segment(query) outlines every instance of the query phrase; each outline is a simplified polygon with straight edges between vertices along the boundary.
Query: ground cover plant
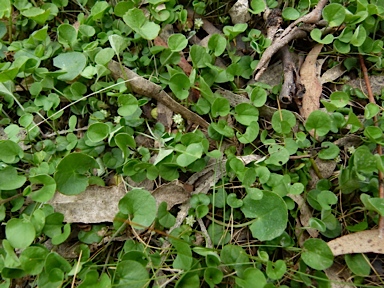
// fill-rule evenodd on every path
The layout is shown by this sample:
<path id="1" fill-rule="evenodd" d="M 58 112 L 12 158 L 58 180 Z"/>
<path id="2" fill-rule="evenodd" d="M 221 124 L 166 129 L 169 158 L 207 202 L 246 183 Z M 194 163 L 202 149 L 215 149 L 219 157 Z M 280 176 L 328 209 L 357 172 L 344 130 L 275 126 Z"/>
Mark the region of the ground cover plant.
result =
<path id="1" fill-rule="evenodd" d="M 383 287 L 384 212 L 383 161 L 382 150 L 384 125 L 382 109 L 384 0 L 286 1 L 147 0 L 108 1 L 28 0 L 0 0 L 0 208 L 1 230 L 0 263 L 1 287 L 328 287 Z"/>

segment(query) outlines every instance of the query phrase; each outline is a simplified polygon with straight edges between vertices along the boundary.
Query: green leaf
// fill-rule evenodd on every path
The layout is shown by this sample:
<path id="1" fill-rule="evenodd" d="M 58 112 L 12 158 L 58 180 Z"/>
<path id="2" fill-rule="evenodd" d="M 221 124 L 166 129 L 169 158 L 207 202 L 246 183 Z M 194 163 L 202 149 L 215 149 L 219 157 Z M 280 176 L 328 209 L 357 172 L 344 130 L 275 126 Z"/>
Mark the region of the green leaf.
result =
<path id="1" fill-rule="evenodd" d="M 220 257 L 222 261 L 223 264 L 227 264 L 228 268 L 232 269 L 234 268 L 239 276 L 241 277 L 245 274 L 244 271 L 248 266 L 249 262 L 249 258 L 246 252 L 239 246 L 231 244 L 226 244 L 223 248 L 220 253 Z"/>
<path id="2" fill-rule="evenodd" d="M 317 196 L 317 200 L 318 202 L 321 206 L 323 210 L 331 210 L 331 206 L 329 205 L 333 205 L 337 203 L 338 199 L 336 195 L 332 192 L 328 190 L 323 190 L 325 191 L 321 191 Z"/>
<path id="3" fill-rule="evenodd" d="M 259 200 L 254 200 L 248 194 L 243 200 L 243 204 L 241 210 L 247 218 L 256 218 L 254 222 L 249 227 L 253 236 L 254 237 L 261 241 L 266 241 L 271 240 L 281 235 L 284 231 L 287 225 L 288 217 L 287 207 L 283 199 L 278 195 L 272 192 L 267 191 L 263 191 L 263 197 Z"/>
<path id="4" fill-rule="evenodd" d="M 189 145 L 188 145 L 185 151 L 181 152 L 183 153 L 177 157 L 176 161 L 179 166 L 184 167 L 185 167 L 191 164 L 198 159 L 201 158 L 203 151 L 203 147 L 201 143 L 193 143 Z"/>
<path id="5" fill-rule="evenodd" d="M 58 38 L 58 42 L 63 45 L 73 47 L 74 45 L 77 41 L 77 31 L 72 25 L 64 23 L 64 24 L 59 25 L 57 29 Z"/>
<path id="6" fill-rule="evenodd" d="M 225 98 L 221 97 L 217 97 L 212 104 L 211 110 L 212 116 L 216 118 L 216 117 L 223 116 L 221 117 L 227 116 L 230 110 L 230 105 L 229 101 Z"/>
<path id="7" fill-rule="evenodd" d="M 96 64 L 98 64 L 104 66 L 105 66 L 111 61 L 115 54 L 114 49 L 110 48 L 103 48 L 105 49 L 101 49 L 96 55 L 94 61 L 95 59 Z"/>
<path id="8" fill-rule="evenodd" d="M 168 39 L 168 45 L 169 49 L 173 52 L 179 52 L 183 50 L 188 45 L 188 41 L 184 35 L 183 34 L 175 33 L 176 34 L 172 34 Z"/>
<path id="9" fill-rule="evenodd" d="M 361 146 L 357 148 L 353 154 L 351 161 L 352 159 L 354 167 L 358 173 L 365 173 L 369 174 L 377 171 L 377 167 L 376 160 L 372 153 L 367 146 Z"/>
<path id="10" fill-rule="evenodd" d="M 43 185 L 41 188 L 34 191 L 30 193 L 30 195 L 31 199 L 37 202 L 46 202 L 50 200 L 53 197 L 56 190 L 56 183 L 54 179 L 51 176 L 42 174 L 43 175 L 39 175 L 31 176 L 29 179 L 32 185 Z"/>
<path id="11" fill-rule="evenodd" d="M 258 122 L 254 121 L 250 123 L 250 124 L 246 129 L 245 133 L 244 134 L 240 134 L 239 132 L 236 133 L 237 139 L 238 137 L 239 142 L 244 144 L 251 143 L 256 139 L 259 133 L 259 126 Z"/>
<path id="12" fill-rule="evenodd" d="M 383 134 L 383 132 L 379 127 L 375 126 L 369 126 L 364 129 L 364 136 L 365 136 L 371 141 L 375 143 L 381 143 L 383 139 L 382 140 Z"/>
<path id="13" fill-rule="evenodd" d="M 266 2 L 257 0 L 252 0 L 250 4 L 252 10 L 248 10 L 253 14 L 259 14 L 265 10 L 266 8 Z"/>
<path id="14" fill-rule="evenodd" d="M 7 166 L 2 170 L 0 170 L 0 190 L 12 190 L 17 189 L 23 186 L 26 181 L 26 177 L 24 176 L 18 175 L 16 168 L 15 168 L 11 166 Z"/>
<path id="15" fill-rule="evenodd" d="M 105 232 L 106 228 L 106 225 L 104 224 L 100 224 L 102 225 L 92 225 L 92 227 L 90 231 L 81 230 L 78 235 L 78 239 L 82 242 L 86 244 L 88 244 L 99 243 L 103 238 L 103 229 Z"/>
<path id="16" fill-rule="evenodd" d="M 119 107 L 117 111 L 120 116 L 124 117 L 133 115 L 139 107 L 137 98 L 130 94 L 123 94 L 118 97 L 118 101 Z"/>
<path id="17" fill-rule="evenodd" d="M 373 103 L 369 103 L 365 106 L 364 111 L 364 116 L 366 119 L 370 119 L 374 117 L 380 112 L 380 108 L 377 104 Z"/>
<path id="18" fill-rule="evenodd" d="M 66 195 L 76 195 L 84 191 L 88 185 L 88 178 L 86 175 L 90 173 L 88 171 L 94 168 L 99 168 L 99 166 L 95 159 L 87 155 L 80 153 L 72 153 L 63 158 L 58 165 L 54 178 L 56 182 L 58 191 Z"/>
<path id="19" fill-rule="evenodd" d="M 143 38 L 147 40 L 151 40 L 155 39 L 158 35 L 160 31 L 160 26 L 154 22 L 150 22 L 145 16 L 143 11 L 137 8 L 131 8 L 123 17 L 123 19 L 126 24 Z"/>
<path id="20" fill-rule="evenodd" d="M 108 3 L 105 1 L 98 1 L 93 5 L 91 9 L 91 13 L 90 18 L 91 16 L 93 20 L 100 20 L 103 16 L 106 10 L 110 7 Z"/>
<path id="21" fill-rule="evenodd" d="M 360 276 L 367 277 L 369 276 L 371 272 L 371 268 L 369 262 L 369 261 L 364 254 L 348 254 L 346 255 L 345 256 L 345 260 L 348 267 L 354 274 Z"/>
<path id="22" fill-rule="evenodd" d="M 213 287 L 216 284 L 220 284 L 223 278 L 223 272 L 219 269 L 215 267 L 207 267 L 204 272 L 204 279 L 207 283 Z"/>
<path id="23" fill-rule="evenodd" d="M 367 35 L 367 33 L 363 25 L 359 25 L 355 30 L 351 39 L 350 44 L 354 45 L 355 47 L 359 47 L 365 42 Z"/>
<path id="24" fill-rule="evenodd" d="M 226 46 L 226 41 L 224 37 L 222 35 L 218 34 L 213 34 L 210 38 L 208 42 L 208 47 L 210 51 L 213 51 L 215 56 L 218 57 L 223 53 L 224 53 Z"/>
<path id="25" fill-rule="evenodd" d="M 138 229 L 142 229 L 151 225 L 154 220 L 156 216 L 157 209 L 156 208 L 156 201 L 149 191 L 138 189 L 133 189 L 126 194 L 119 202 L 118 206 L 120 211 L 124 214 L 128 214 L 132 222 L 132 226 Z"/>
<path id="26" fill-rule="evenodd" d="M 187 271 L 191 268 L 192 264 L 193 261 L 191 248 L 189 244 L 183 241 L 176 239 L 175 239 L 170 240 L 170 241 L 177 251 L 177 255 L 174 261 L 173 262 L 173 268 L 176 269 L 181 269 Z"/>
<path id="27" fill-rule="evenodd" d="M 157 215 L 159 223 L 163 226 L 167 228 L 170 228 L 175 224 L 176 220 L 175 216 L 168 212 L 167 208 L 167 204 L 166 202 L 162 202 L 159 206 L 158 209 L 158 213 Z"/>
<path id="28" fill-rule="evenodd" d="M 278 166 L 281 166 L 288 162 L 290 156 L 288 151 L 285 147 L 278 145 L 272 145 L 268 148 L 268 152 L 270 153 L 269 159 L 268 157 L 265 161 L 266 164 L 270 164 Z"/>
<path id="29" fill-rule="evenodd" d="M 240 199 L 238 199 L 236 194 L 234 193 L 232 193 L 227 196 L 227 201 L 228 205 L 232 208 L 239 208 L 243 205 L 243 201 Z"/>
<path id="30" fill-rule="evenodd" d="M 177 73 L 173 75 L 172 76 L 170 80 L 169 86 L 172 91 L 178 99 L 183 100 L 187 98 L 188 98 L 189 94 L 190 87 L 191 87 L 189 79 L 185 74 L 181 73 Z"/>
<path id="31" fill-rule="evenodd" d="M 32 247 L 27 247 L 27 248 L 21 252 L 20 259 L 22 269 L 28 274 L 31 275 L 37 275 L 41 273 L 44 267 L 45 261 L 46 258 L 49 252 L 48 251 L 45 247 L 34 246 Z"/>
<path id="32" fill-rule="evenodd" d="M 346 13 L 346 9 L 340 4 L 336 3 L 332 3 L 328 5 L 322 10 L 323 19 L 327 21 L 329 26 L 332 27 L 340 26 L 343 22 L 345 18 Z"/>
<path id="33" fill-rule="evenodd" d="M 66 72 L 63 74 L 56 77 L 60 80 L 65 81 L 71 81 L 78 77 L 85 67 L 87 62 L 86 58 L 83 53 L 77 52 L 66 52 L 68 53 L 64 53 L 60 54 L 53 59 L 53 65 L 58 68 L 61 68 L 60 72 Z"/>
<path id="34" fill-rule="evenodd" d="M 52 237 L 52 241 L 51 239 L 53 245 L 59 245 L 65 242 L 68 238 L 71 232 L 71 228 L 70 223 L 68 223 L 63 226 L 64 229 L 60 229 L 60 232 L 62 233 L 58 233 Z"/>
<path id="35" fill-rule="evenodd" d="M 263 272 L 256 268 L 249 268 L 244 271 L 244 275 L 240 278 L 236 277 L 235 281 L 238 286 L 242 288 L 247 288 L 251 287 L 256 288 L 261 288 L 266 287 L 267 282 Z"/>
<path id="36" fill-rule="evenodd" d="M 85 276 L 84 280 L 79 284 L 78 288 L 100 288 L 111 287 L 111 281 L 109 277 L 106 273 L 102 273 L 100 277 L 99 276 L 98 272 L 94 270 L 89 270 Z"/>
<path id="37" fill-rule="evenodd" d="M 338 108 L 342 108 L 349 104 L 349 96 L 346 92 L 342 91 L 334 91 L 330 96 L 331 104 L 332 104 Z"/>
<path id="38" fill-rule="evenodd" d="M 114 138 L 116 144 L 123 152 L 123 157 L 125 158 L 129 156 L 130 154 L 130 150 L 127 148 L 130 147 L 134 149 L 136 148 L 136 143 L 133 137 L 127 133 L 118 133 Z"/>
<path id="39" fill-rule="evenodd" d="M 328 114 L 322 111 L 318 110 L 311 112 L 305 124 L 305 128 L 309 131 L 314 130 L 316 136 L 323 136 L 327 134 L 330 130 L 331 128 L 331 120 Z"/>
<path id="40" fill-rule="evenodd" d="M 272 124 L 272 128 L 278 133 L 284 134 L 288 134 L 292 132 L 292 128 L 296 125 L 296 118 L 292 112 L 287 110 L 282 109 L 275 112 L 274 113 L 271 120 Z"/>
<path id="41" fill-rule="evenodd" d="M 208 234 L 211 239 L 213 244 L 216 245 L 222 245 L 226 244 L 231 240 L 231 236 L 227 229 L 223 226 L 216 223 L 211 223 L 213 224 L 210 224 L 207 230 Z M 207 212 L 206 214 L 208 214 L 209 210 L 209 208 Z"/>
<path id="42" fill-rule="evenodd" d="M 12 9 L 11 1 L 9 0 L 2 0 L 2 5 L 0 7 L 0 19 L 6 18 L 10 18 Z"/>
<path id="43" fill-rule="evenodd" d="M 255 107 L 261 107 L 265 105 L 267 98 L 267 92 L 266 90 L 262 88 L 257 86 L 258 87 L 253 88 L 249 96 L 250 99 Z"/>
<path id="44" fill-rule="evenodd" d="M 129 44 L 129 42 L 126 37 L 123 37 L 119 35 L 115 34 L 108 36 L 108 39 L 112 48 L 116 55 L 118 55 L 124 51 L 127 47 Z"/>
<path id="45" fill-rule="evenodd" d="M 121 1 L 115 5 L 114 10 L 115 15 L 119 17 L 123 17 L 126 12 L 130 9 L 134 8 L 135 6 L 135 5 L 134 1 Z"/>
<path id="46" fill-rule="evenodd" d="M 87 132 L 87 136 L 90 141 L 96 143 L 101 141 L 108 137 L 109 133 L 110 133 L 110 129 L 108 125 L 104 123 L 94 123 L 90 125 Z"/>
<path id="47" fill-rule="evenodd" d="M 242 104 L 238 104 L 235 108 L 235 117 L 238 122 L 244 125 L 249 126 L 253 121 L 257 121 L 258 119 L 259 113 L 258 109 L 250 104 L 246 103 L 240 103 Z"/>
<path id="48" fill-rule="evenodd" d="M 198 45 L 193 45 L 190 50 L 190 56 L 192 60 L 193 66 L 195 68 L 202 68 L 207 67 L 207 63 L 210 63 L 211 61 L 211 56 L 207 53 L 206 48 L 203 47 Z"/>
<path id="49" fill-rule="evenodd" d="M 209 129 L 213 130 L 219 134 L 225 137 L 231 138 L 235 135 L 234 134 L 233 128 L 230 127 L 227 122 L 223 120 L 219 120 L 218 123 L 214 123 L 214 122 L 210 124 Z"/>
<path id="50" fill-rule="evenodd" d="M 278 280 L 282 278 L 283 277 L 287 270 L 286 263 L 282 260 L 277 260 L 276 262 L 268 261 L 266 271 L 268 277 L 273 280 Z"/>
<path id="51" fill-rule="evenodd" d="M 334 159 L 339 155 L 340 151 L 339 147 L 331 142 L 325 141 L 327 142 L 322 142 L 321 147 L 325 148 L 326 147 L 328 149 L 324 149 L 320 151 L 318 155 L 320 159 L 327 160 Z"/>
<path id="52" fill-rule="evenodd" d="M 320 29 L 316 28 L 310 32 L 312 39 L 319 43 L 327 45 L 331 43 L 334 39 L 334 36 L 331 34 L 326 35 L 322 40 L 321 36 L 322 38 L 322 32 Z"/>
<path id="53" fill-rule="evenodd" d="M 295 183 L 291 185 L 289 189 L 289 194 L 296 195 L 300 195 L 304 190 L 304 185 L 301 183 Z"/>
<path id="54" fill-rule="evenodd" d="M 1 161 L 8 164 L 12 164 L 16 163 L 22 159 L 24 155 L 24 153 L 20 146 L 14 142 L 10 140 L 3 140 L 5 141 L 0 141 L 0 161 Z"/>
<path id="55" fill-rule="evenodd" d="M 236 36 L 243 32 L 248 28 L 248 24 L 246 23 L 238 23 L 233 26 L 224 26 L 223 31 L 224 35 L 227 36 L 227 37 L 229 41 L 233 40 Z"/>
<path id="56" fill-rule="evenodd" d="M 324 270 L 330 267 L 333 263 L 333 259 L 334 257 L 332 251 L 324 241 L 319 239 L 309 239 L 304 242 L 303 247 L 303 251 L 301 257 L 304 262 L 309 266 L 314 269 L 319 270 Z"/>
<path id="57" fill-rule="evenodd" d="M 296 9 L 291 7 L 288 7 L 283 10 L 282 15 L 285 20 L 295 20 L 299 18 L 300 17 L 300 13 Z"/>
<path id="58" fill-rule="evenodd" d="M 21 11 L 21 13 L 22 15 L 35 21 L 39 24 L 42 25 L 47 21 L 50 15 L 50 10 L 46 10 L 36 7 L 31 7 L 31 8 Z"/>
<path id="59" fill-rule="evenodd" d="M 15 248 L 24 249 L 31 245 L 34 240 L 36 236 L 35 228 L 31 222 L 27 222 L 22 219 L 13 218 L 8 221 L 5 227 L 5 231 L 6 237 L 10 244 Z"/>
<path id="60" fill-rule="evenodd" d="M 351 48 L 349 43 L 345 43 L 339 40 L 340 39 L 335 39 L 334 43 L 333 41 L 333 46 L 336 51 L 340 53 L 346 54 L 350 52 Z"/>

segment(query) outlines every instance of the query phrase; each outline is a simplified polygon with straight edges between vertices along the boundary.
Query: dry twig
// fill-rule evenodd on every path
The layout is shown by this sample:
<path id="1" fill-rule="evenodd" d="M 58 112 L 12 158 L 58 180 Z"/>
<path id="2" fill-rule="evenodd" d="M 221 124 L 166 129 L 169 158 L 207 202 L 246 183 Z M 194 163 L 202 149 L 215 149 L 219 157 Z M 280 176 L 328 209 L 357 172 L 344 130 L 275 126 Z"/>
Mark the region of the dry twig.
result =
<path id="1" fill-rule="evenodd" d="M 359 57 L 360 63 L 367 89 L 369 101 L 371 103 L 376 104 L 376 102 L 374 98 L 371 86 L 367 69 L 365 65 L 364 60 L 361 54 L 359 54 Z M 379 170 L 378 174 L 379 188 L 379 197 L 383 199 L 384 197 L 384 190 L 383 175 L 382 171 Z M 379 236 L 382 237 L 384 236 L 384 217 L 380 215 L 379 226 Z M 378 144 L 376 149 L 378 154 L 381 156 L 382 154 L 382 145 Z M 373 117 L 375 126 L 378 126 L 377 117 L 375 116 Z"/>
<path id="2" fill-rule="evenodd" d="M 162 87 L 142 77 L 135 73 L 131 70 L 126 67 L 121 66 L 117 61 L 111 61 L 108 66 L 111 72 L 114 79 L 122 78 L 123 79 L 127 78 L 132 80 L 129 83 L 131 90 L 140 95 L 146 96 L 154 99 L 162 103 L 172 110 L 175 113 L 181 114 L 184 118 L 190 122 L 198 125 L 203 128 L 207 129 L 210 124 L 201 117 L 183 106 L 177 102 L 162 89 Z"/>

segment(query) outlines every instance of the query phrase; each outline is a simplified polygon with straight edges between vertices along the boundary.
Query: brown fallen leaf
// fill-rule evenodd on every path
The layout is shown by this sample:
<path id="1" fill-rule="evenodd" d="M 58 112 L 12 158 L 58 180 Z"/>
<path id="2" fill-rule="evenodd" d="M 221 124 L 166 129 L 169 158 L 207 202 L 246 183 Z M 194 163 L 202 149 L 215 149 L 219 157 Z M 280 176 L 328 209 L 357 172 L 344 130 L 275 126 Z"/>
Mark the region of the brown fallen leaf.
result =
<path id="1" fill-rule="evenodd" d="M 328 242 L 328 246 L 329 246 L 334 256 L 356 253 L 373 253 L 384 254 L 384 237 L 379 235 L 379 230 L 375 229 L 373 230 L 369 230 L 358 232 L 340 237 Z"/>
<path id="2" fill-rule="evenodd" d="M 300 110 L 301 116 L 306 119 L 314 111 L 320 109 L 320 99 L 322 91 L 322 87 L 319 76 L 317 72 L 316 62 L 319 54 L 323 46 L 322 44 L 316 44 L 313 48 L 308 54 L 304 62 L 301 67 L 300 72 L 300 77 L 301 83 L 305 88 L 305 92 L 302 101 L 302 106 Z"/>
<path id="3" fill-rule="evenodd" d="M 190 197 L 190 193 L 186 192 L 183 185 L 176 180 L 169 183 L 164 184 L 157 188 L 152 192 L 152 196 L 154 196 L 156 200 L 157 205 L 158 205 L 163 202 L 167 202 L 167 209 L 170 210 L 173 206 L 186 202 Z"/>
<path id="4" fill-rule="evenodd" d="M 345 266 L 334 262 L 332 266 L 324 271 L 327 276 L 331 282 L 331 288 L 352 288 L 357 287 L 352 283 L 351 279 L 350 274 L 348 270 Z"/>

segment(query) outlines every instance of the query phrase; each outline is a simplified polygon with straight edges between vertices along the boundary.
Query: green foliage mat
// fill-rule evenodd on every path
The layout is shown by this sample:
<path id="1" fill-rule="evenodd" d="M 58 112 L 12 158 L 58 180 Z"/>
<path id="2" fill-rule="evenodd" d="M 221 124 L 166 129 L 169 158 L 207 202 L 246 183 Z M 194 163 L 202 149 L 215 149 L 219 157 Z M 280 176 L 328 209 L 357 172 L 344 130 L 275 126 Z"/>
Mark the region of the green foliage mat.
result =
<path id="1" fill-rule="evenodd" d="M 356 86 L 344 85 L 351 78 L 363 77 L 364 68 L 377 77 L 383 73 L 384 0 L 287 1 L 252 0 L 249 7 L 230 1 L 127 0 L 123 1 L 69 0 L 0 0 L 0 218 L 2 222 L 0 254 L 0 287 L 231 287 L 335 287 L 341 283 L 361 287 L 384 287 L 382 251 L 383 244 L 376 228 L 384 229 L 383 157 L 381 153 L 384 126 L 381 90 L 370 98 Z M 111 207 L 117 208 L 115 218 L 102 223 L 65 223 L 65 213 L 56 212 L 51 201 L 57 192 L 74 199 L 91 187 L 118 186 L 128 192 Z M 309 93 L 316 91 L 315 86 L 323 90 L 312 103 L 308 103 Z M 315 44 L 320 54 L 306 58 Z M 281 69 L 271 74 L 268 63 Z M 342 247 L 345 234 L 351 247 Z M 114 189 L 100 189 L 101 194 Z M 303 112 L 302 105 L 310 108 Z"/>

